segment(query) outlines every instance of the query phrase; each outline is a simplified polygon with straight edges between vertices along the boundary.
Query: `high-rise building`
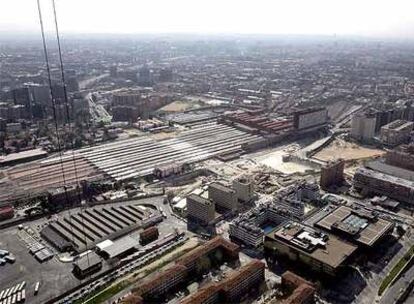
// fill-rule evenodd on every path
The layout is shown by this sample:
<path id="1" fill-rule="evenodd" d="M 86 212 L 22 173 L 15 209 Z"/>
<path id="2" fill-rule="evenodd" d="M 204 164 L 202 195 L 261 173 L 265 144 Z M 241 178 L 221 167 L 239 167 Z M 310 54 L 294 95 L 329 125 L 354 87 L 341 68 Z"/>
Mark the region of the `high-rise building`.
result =
<path id="1" fill-rule="evenodd" d="M 254 185 L 252 181 L 247 177 L 240 177 L 238 178 L 233 180 L 233 189 L 235 190 L 235 194 L 238 200 L 242 202 L 247 202 L 251 200 L 254 196 Z"/>
<path id="2" fill-rule="evenodd" d="M 327 189 L 334 185 L 341 185 L 344 180 L 344 172 L 345 162 L 342 158 L 337 160 L 329 163 L 323 166 L 322 165 L 321 172 L 320 185 L 322 189 L 326 190 Z"/>
<path id="3" fill-rule="evenodd" d="M 216 207 L 218 208 L 222 208 L 228 210 L 236 210 L 238 202 L 237 199 L 235 190 L 218 183 L 213 183 L 209 185 L 208 191 L 209 199 L 210 199 L 214 202 Z"/>
<path id="4" fill-rule="evenodd" d="M 208 199 L 202 197 L 195 194 L 190 194 L 187 198 L 187 216 L 191 219 L 200 223 L 207 225 L 213 221 L 215 217 L 215 206 L 214 202 Z"/>
<path id="5" fill-rule="evenodd" d="M 357 140 L 365 142 L 369 142 L 373 140 L 375 133 L 376 120 L 376 116 L 364 113 L 365 114 L 357 114 L 352 117 L 351 124 L 351 131 L 350 133 L 351 137 Z"/>

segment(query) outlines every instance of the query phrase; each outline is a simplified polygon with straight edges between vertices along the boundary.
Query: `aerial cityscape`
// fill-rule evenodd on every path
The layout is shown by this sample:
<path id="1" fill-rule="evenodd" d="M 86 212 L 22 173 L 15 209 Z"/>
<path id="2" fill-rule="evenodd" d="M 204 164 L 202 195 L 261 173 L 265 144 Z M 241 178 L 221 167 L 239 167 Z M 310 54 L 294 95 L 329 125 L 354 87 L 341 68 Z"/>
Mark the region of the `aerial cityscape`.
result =
<path id="1" fill-rule="evenodd" d="M 86 34 L 59 32 L 59 16 L 66 13 L 52 0 L 53 15 L 46 14 L 39 1 L 33 15 L 41 22 L 25 35 L 0 32 L 0 304 L 99 303 L 124 303 L 219 304 L 223 303 L 286 304 L 374 304 L 414 303 L 414 103 L 414 41 L 340 35 L 238 34 L 151 33 L 147 34 Z M 53 25 L 44 28 L 44 19 Z"/>

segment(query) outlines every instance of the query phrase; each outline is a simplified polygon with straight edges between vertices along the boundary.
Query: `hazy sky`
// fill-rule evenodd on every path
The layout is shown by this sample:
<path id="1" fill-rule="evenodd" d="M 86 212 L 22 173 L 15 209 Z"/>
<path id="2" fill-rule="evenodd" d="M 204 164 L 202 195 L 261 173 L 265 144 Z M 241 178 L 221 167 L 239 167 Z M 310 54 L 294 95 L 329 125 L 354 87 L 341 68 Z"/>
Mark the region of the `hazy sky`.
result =
<path id="1" fill-rule="evenodd" d="M 157 33 L 172 32 L 195 33 L 252 33 L 275 34 L 308 34 L 390 36 L 414 39 L 414 0 L 56 0 L 61 30 L 62 32 L 89 33 Z M 0 0 L 0 31 L 21 30 L 39 31 L 36 0 Z M 52 21 L 50 0 L 41 0 L 44 10 L 45 19 Z M 48 29 L 52 29 L 52 22 L 45 22 Z"/>

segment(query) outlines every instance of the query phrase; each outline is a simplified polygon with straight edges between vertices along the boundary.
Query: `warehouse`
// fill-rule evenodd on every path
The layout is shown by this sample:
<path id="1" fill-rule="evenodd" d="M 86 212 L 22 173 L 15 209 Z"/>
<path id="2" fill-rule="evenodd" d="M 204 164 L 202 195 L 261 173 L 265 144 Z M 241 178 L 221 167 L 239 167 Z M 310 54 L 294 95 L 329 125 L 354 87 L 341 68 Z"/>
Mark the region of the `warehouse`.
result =
<path id="1" fill-rule="evenodd" d="M 96 245 L 107 239 L 112 239 L 117 238 L 153 222 L 161 221 L 162 217 L 159 212 L 148 208 L 144 210 L 135 205 L 131 204 L 130 205 L 114 206 L 109 206 L 92 208 L 60 218 L 59 220 L 51 223 L 41 231 L 41 235 L 55 247 L 59 250 L 74 250 L 78 252 L 93 248 Z"/>
<path id="2" fill-rule="evenodd" d="M 110 245 L 104 248 L 100 251 L 100 255 L 106 259 L 122 258 L 132 253 L 137 250 L 138 247 L 139 249 L 139 242 L 135 239 L 129 236 L 125 236 L 125 237 L 115 241 Z"/>
<path id="3" fill-rule="evenodd" d="M 94 273 L 98 271 L 102 268 L 102 262 L 100 257 L 95 253 L 91 252 L 82 257 L 74 263 L 74 267 L 73 271 L 75 275 L 81 278 L 83 278 Z"/>

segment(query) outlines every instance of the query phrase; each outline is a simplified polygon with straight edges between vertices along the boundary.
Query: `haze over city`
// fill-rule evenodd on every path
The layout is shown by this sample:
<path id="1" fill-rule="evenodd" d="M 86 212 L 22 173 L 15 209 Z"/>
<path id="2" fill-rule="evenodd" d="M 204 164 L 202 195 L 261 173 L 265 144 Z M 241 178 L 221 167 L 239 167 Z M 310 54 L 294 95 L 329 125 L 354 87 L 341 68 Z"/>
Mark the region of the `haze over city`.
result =
<path id="1" fill-rule="evenodd" d="M 60 24 L 62 32 L 79 33 L 209 33 L 280 34 L 321 35 L 349 35 L 409 39 L 414 36 L 414 3 L 409 0 L 366 0 L 362 1 L 356 0 L 341 1 L 337 0 L 293 0 L 289 1 L 275 0 L 228 0 L 224 1 L 218 0 L 204 1 L 184 0 L 170 1 L 160 0 L 146 1 L 124 0 L 58 0 L 57 5 L 60 12 Z M 18 30 L 34 32 L 38 30 L 36 0 L 2 0 L 2 8 L 0 12 L 0 31 L 7 32 Z M 50 2 L 42 0 L 45 17 L 51 16 Z M 52 30 L 50 19 L 46 18 L 46 29 Z"/>

